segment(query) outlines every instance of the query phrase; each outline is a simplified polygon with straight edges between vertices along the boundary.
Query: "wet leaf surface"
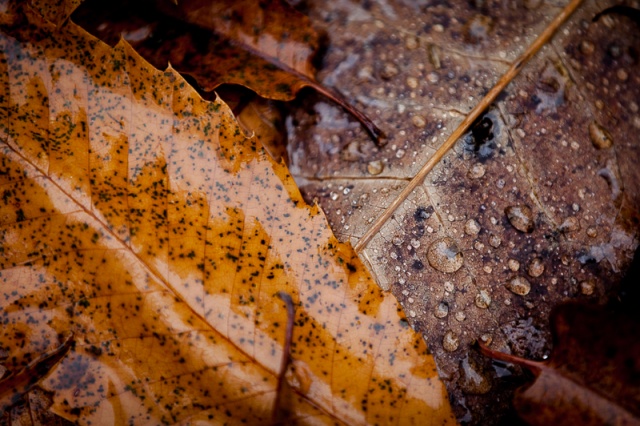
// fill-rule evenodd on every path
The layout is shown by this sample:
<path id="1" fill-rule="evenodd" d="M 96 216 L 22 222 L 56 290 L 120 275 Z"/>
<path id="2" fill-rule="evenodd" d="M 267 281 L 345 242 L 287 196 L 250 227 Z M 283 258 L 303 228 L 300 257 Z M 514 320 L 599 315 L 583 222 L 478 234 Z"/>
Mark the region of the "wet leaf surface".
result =
<path id="1" fill-rule="evenodd" d="M 627 16 L 608 14 L 593 22 L 595 15 L 614 3 L 586 1 L 461 139 L 407 198 L 360 254 L 383 288 L 392 290 L 404 306 L 411 324 L 425 336 L 447 385 L 459 419 L 481 425 L 500 422 L 519 378 L 518 371 L 497 370 L 470 348 L 478 340 L 494 349 L 535 358 L 550 353 L 548 317 L 554 305 L 569 299 L 606 300 L 616 294 L 619 281 L 638 242 L 638 213 L 640 205 L 640 142 L 638 138 L 640 89 L 638 49 L 640 38 L 636 23 Z M 559 12 L 566 2 L 467 2 L 428 4 L 391 1 L 357 5 L 342 1 L 327 8 L 315 3 L 308 8 L 313 23 L 320 23 L 330 38 L 321 79 L 362 104 L 364 109 L 389 135 L 387 146 L 377 147 L 337 109 L 317 98 L 304 99 L 289 121 L 291 169 L 307 199 L 319 201 L 339 239 L 356 244 L 414 176 L 512 63 Z M 432 263 L 433 247 L 445 248 L 440 253 Z"/>
<path id="2" fill-rule="evenodd" d="M 519 390 L 514 401 L 515 406 L 521 416 L 531 425 L 544 425 L 564 423 L 587 425 L 618 424 L 640 424 L 640 343 L 637 338 L 640 331 L 638 316 L 616 309 L 574 303 L 562 305 L 552 314 L 551 321 L 554 332 L 554 347 L 550 360 L 543 362 L 537 362 L 498 352 L 483 347 L 482 352 L 495 359 L 521 366 L 535 373 L 536 379 L 530 386 Z"/>
<path id="3" fill-rule="evenodd" d="M 52 393 L 51 413 L 79 423 L 117 423 L 152 424 L 245 422 L 257 425 L 284 418 L 289 422 L 324 424 L 404 423 L 408 422 L 453 423 L 446 393 L 422 337 L 410 328 L 395 298 L 377 287 L 350 246 L 336 240 L 318 208 L 306 206 L 286 169 L 269 158 L 255 139 L 246 139 L 225 103 L 204 101 L 172 68 L 160 72 L 147 64 L 124 40 L 111 49 L 69 21 L 59 27 L 43 20 L 29 5 L 12 3 L 1 9 L 0 60 L 0 296 L 0 338 L 4 369 L 17 377 L 40 360 L 62 359 L 35 375 L 44 391 Z M 281 292 L 292 298 L 295 314 L 291 336 L 287 333 L 289 314 Z M 0 395 L 12 395 L 15 389 L 1 380 Z M 277 397 L 278 381 L 283 373 L 287 384 Z M 73 344 L 62 342 L 73 334 Z M 22 8 L 25 16 L 11 15 Z"/>

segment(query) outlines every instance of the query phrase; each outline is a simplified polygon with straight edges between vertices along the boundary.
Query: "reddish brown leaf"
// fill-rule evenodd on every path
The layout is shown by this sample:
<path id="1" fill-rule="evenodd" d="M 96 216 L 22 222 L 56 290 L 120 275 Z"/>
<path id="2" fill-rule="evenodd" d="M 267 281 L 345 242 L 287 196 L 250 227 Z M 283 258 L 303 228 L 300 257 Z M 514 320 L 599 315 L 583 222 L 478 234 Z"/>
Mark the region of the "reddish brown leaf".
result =
<path id="1" fill-rule="evenodd" d="M 530 361 L 513 355 L 495 351 L 481 345 L 482 352 L 495 359 L 519 365 L 531 370 L 536 376 L 535 383 L 517 393 L 514 404 L 521 416 L 531 424 L 544 426 L 556 424 L 597 425 L 609 424 L 624 425 L 640 425 L 640 325 L 637 319 L 626 313 L 589 305 L 572 303 L 560 306 L 553 314 L 551 319 L 554 333 L 555 345 L 550 360 L 543 362 Z"/>
<path id="2" fill-rule="evenodd" d="M 312 62 L 318 48 L 318 36 L 308 18 L 281 0 L 262 2 L 254 0 L 228 1 L 194 0 L 172 4 L 167 1 L 158 1 L 158 8 L 147 2 L 122 2 L 119 6 L 96 1 L 86 3 L 74 16 L 75 21 L 110 44 L 114 44 L 121 35 L 131 43 L 141 55 L 158 68 L 164 68 L 169 61 L 177 71 L 193 76 L 203 90 L 210 91 L 225 83 L 242 85 L 267 98 L 286 101 L 294 98 L 301 88 L 310 87 L 342 106 L 364 125 L 368 132 L 378 141 L 383 133 L 363 114 L 351 105 L 338 93 L 318 83 L 315 77 L 316 70 Z M 122 14 L 120 10 L 129 10 L 129 14 Z"/>

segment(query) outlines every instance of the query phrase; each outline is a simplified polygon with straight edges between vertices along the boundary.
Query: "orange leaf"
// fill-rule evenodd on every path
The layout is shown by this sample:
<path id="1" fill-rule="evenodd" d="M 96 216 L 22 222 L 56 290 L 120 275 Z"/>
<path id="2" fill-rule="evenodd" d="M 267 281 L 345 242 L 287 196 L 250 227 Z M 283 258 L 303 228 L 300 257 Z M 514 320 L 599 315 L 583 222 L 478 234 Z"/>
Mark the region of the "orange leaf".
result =
<path id="1" fill-rule="evenodd" d="M 1 349 L 9 354 L 4 367 L 17 373 L 32 360 L 60 346 L 60 339 L 73 333 L 74 345 L 40 384 L 54 393 L 52 411 L 68 419 L 85 423 L 147 423 L 244 422 L 261 425 L 287 412 L 289 422 L 354 424 L 427 422 L 454 423 L 444 388 L 422 338 L 409 327 L 395 298 L 377 288 L 350 246 L 336 241 L 319 209 L 305 205 L 286 168 L 273 162 L 254 140 L 245 138 L 225 103 L 204 101 L 172 68 L 162 72 L 151 68 L 124 40 L 112 49 L 69 22 L 58 29 L 25 6 L 25 16 L 0 16 L 0 22 L 9 23 L 0 35 L 0 282 Z M 290 354 L 285 353 L 287 308 L 277 294 L 289 293 L 296 307 Z M 288 387 L 275 408 L 278 378 L 285 364 Z"/>

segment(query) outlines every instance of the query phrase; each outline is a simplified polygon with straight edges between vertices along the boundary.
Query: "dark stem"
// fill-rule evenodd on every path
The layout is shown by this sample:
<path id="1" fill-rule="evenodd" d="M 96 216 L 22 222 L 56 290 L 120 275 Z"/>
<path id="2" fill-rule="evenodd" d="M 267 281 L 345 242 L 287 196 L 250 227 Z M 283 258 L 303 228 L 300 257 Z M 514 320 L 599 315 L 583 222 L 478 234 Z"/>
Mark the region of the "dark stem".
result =
<path id="1" fill-rule="evenodd" d="M 282 396 L 287 385 L 285 375 L 291 360 L 290 351 L 295 315 L 294 305 L 290 294 L 280 290 L 276 295 L 285 302 L 285 304 L 287 311 L 287 321 L 285 333 L 285 339 L 283 347 L 283 353 L 278 380 L 276 398 L 274 404 L 272 420 L 272 425 L 278 425 L 283 424 L 285 414 L 281 408 L 282 400 Z"/>

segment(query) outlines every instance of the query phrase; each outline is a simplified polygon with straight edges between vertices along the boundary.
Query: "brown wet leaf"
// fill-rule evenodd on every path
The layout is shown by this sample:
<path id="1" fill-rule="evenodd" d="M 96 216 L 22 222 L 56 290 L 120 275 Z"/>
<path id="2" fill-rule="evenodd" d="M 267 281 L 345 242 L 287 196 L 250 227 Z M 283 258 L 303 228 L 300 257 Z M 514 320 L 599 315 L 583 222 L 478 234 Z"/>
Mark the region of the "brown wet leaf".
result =
<path id="1" fill-rule="evenodd" d="M 596 306 L 572 303 L 560 306 L 550 317 L 554 334 L 554 347 L 550 360 L 543 362 L 532 361 L 481 346 L 482 353 L 492 358 L 522 366 L 533 372 L 536 378 L 533 384 L 517 392 L 514 404 L 520 415 L 531 425 L 569 424 L 592 425 L 614 424 L 623 425 L 640 424 L 640 343 L 637 338 L 640 333 L 640 321 L 623 311 Z"/>
<path id="2" fill-rule="evenodd" d="M 180 72 L 192 76 L 204 91 L 210 91 L 225 83 L 245 86 L 265 98 L 284 101 L 292 100 L 303 87 L 311 87 L 344 108 L 363 124 L 376 141 L 383 134 L 371 121 L 336 92 L 318 83 L 313 59 L 319 47 L 319 37 L 307 17 L 282 0 L 259 1 L 255 0 L 226 1 L 194 0 L 181 1 L 174 4 L 166 0 L 147 2 L 122 0 L 118 4 L 95 1 L 87 1 L 73 17 L 76 22 L 108 43 L 113 45 L 123 36 L 142 56 L 161 70 L 169 63 Z M 130 11 L 123 15 L 122 10 Z"/>
<path id="3" fill-rule="evenodd" d="M 400 204 L 360 254 L 383 288 L 392 290 L 404 307 L 411 323 L 424 334 L 449 390 L 459 419 L 485 425 L 500 421 L 518 376 L 494 369 L 469 349 L 478 340 L 521 356 L 542 357 L 549 349 L 548 315 L 554 306 L 567 299 L 605 300 L 615 295 L 618 283 L 638 242 L 640 195 L 640 143 L 637 136 L 640 125 L 639 34 L 635 22 L 625 16 L 610 13 L 594 23 L 593 16 L 614 2 L 585 1 L 567 22 L 411 193 L 398 199 L 403 190 L 497 81 L 562 9 L 551 2 L 459 2 L 444 4 L 392 1 L 361 7 L 345 1 L 329 8 L 314 2 L 308 14 L 330 37 L 321 78 L 365 106 L 365 110 L 390 136 L 385 147 L 377 147 L 335 107 L 317 98 L 305 100 L 293 114 L 289 128 L 291 168 L 307 200 L 318 200 L 339 239 L 356 244 L 393 202 Z M 434 246 L 443 248 L 436 262 L 429 261 Z M 469 377 L 477 377 L 478 386 L 469 386 Z"/>
<path id="4" fill-rule="evenodd" d="M 163 72 L 150 67 L 124 40 L 112 49 L 67 20 L 60 28 L 44 20 L 27 5 L 14 3 L 1 9 L 8 14 L 24 8 L 24 15 L 0 16 L 0 190 L 0 282 L 1 354 L 8 354 L 2 366 L 16 377 L 41 361 L 63 358 L 32 376 L 46 392 L 53 392 L 51 411 L 66 419 L 83 423 L 117 423 L 152 424 L 245 422 L 259 425 L 284 416 L 288 422 L 350 424 L 427 422 L 452 423 L 451 409 L 424 341 L 408 325 L 395 298 L 376 287 L 350 246 L 336 240 L 318 208 L 306 206 L 286 169 L 269 158 L 254 139 L 246 139 L 225 103 L 205 101 L 171 68 Z M 276 295 L 287 292 L 296 307 L 289 354 L 283 349 L 288 321 L 286 304 Z M 15 401 L 17 388 L 2 380 L 0 395 Z M 279 375 L 284 372 L 287 385 L 274 408 Z M 73 344 L 62 344 L 72 334 Z"/>

